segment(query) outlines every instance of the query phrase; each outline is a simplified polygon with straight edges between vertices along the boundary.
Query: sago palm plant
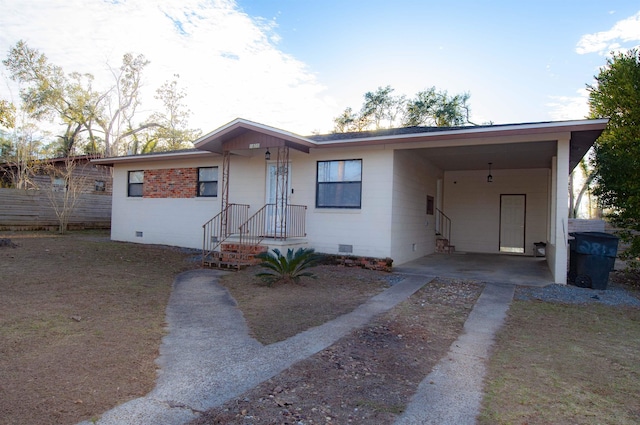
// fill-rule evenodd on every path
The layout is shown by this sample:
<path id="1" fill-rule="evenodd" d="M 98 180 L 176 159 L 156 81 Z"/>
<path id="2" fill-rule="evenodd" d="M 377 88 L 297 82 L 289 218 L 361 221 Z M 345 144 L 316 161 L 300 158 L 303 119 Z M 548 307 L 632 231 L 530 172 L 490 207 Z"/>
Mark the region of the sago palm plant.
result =
<path id="1" fill-rule="evenodd" d="M 298 283 L 301 277 L 307 277 L 316 278 L 314 274 L 305 270 L 316 265 L 319 257 L 312 248 L 300 248 L 294 252 L 293 249 L 288 249 L 287 254 L 283 255 L 278 249 L 274 249 L 270 252 L 264 252 L 256 256 L 258 258 L 262 260 L 261 266 L 270 270 L 268 271 L 255 274 L 271 284 L 275 281 L 294 282 Z"/>

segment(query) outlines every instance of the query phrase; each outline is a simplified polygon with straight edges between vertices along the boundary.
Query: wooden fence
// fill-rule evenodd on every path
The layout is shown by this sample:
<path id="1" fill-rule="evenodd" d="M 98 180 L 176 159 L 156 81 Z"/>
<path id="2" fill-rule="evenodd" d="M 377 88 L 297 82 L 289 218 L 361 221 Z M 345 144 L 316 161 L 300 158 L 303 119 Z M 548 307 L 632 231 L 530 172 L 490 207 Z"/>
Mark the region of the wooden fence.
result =
<path id="1" fill-rule="evenodd" d="M 49 194 L 43 190 L 21 190 L 0 188 L 0 230 L 56 228 L 59 224 Z M 69 228 L 110 228 L 111 218 L 111 194 L 103 194 L 83 193 L 69 220 Z M 63 196 L 56 193 L 55 196 Z"/>
<path id="2" fill-rule="evenodd" d="M 568 223 L 568 232 L 605 232 L 605 221 L 600 219 L 575 219 L 569 218 Z"/>

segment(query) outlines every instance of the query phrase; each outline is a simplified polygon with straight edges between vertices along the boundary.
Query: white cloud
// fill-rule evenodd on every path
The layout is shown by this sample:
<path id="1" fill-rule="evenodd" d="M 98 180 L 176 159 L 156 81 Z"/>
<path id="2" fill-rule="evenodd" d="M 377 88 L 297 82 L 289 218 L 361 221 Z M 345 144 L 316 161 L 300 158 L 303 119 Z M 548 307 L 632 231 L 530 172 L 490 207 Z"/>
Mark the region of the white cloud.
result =
<path id="1" fill-rule="evenodd" d="M 112 82 L 107 65 L 118 68 L 124 53 L 144 54 L 151 63 L 145 71 L 145 92 L 142 100 L 144 108 L 156 107 L 153 96 L 156 88 L 176 74 L 180 75 L 179 83 L 188 93 L 185 101 L 192 112 L 191 125 L 207 132 L 237 117 L 247 118 L 306 135 L 324 124 L 330 128 L 334 111 L 331 99 L 326 99 L 326 90 L 306 64 L 279 50 L 275 22 L 255 19 L 240 10 L 233 0 L 183 0 L 179 2 L 170 0 L 150 1 L 145 0 L 111 1 L 59 0 L 23 0 L 19 2 L 0 2 L 0 52 L 7 52 L 18 40 L 23 39 L 32 47 L 47 55 L 51 62 L 61 66 L 67 72 L 77 71 L 94 73 L 97 87 L 108 87 Z M 0 87 L 0 97 L 8 97 L 3 83 Z"/>
<path id="2" fill-rule="evenodd" d="M 580 38 L 576 47 L 577 54 L 584 54 L 597 52 L 602 55 L 605 55 L 612 51 L 626 50 L 621 43 L 630 43 L 634 45 L 627 48 L 636 47 L 640 42 L 640 11 L 634 15 L 630 17 L 617 22 L 610 30 L 584 35 Z"/>
<path id="3" fill-rule="evenodd" d="M 576 120 L 585 119 L 589 113 L 588 99 L 589 95 L 588 91 L 584 88 L 577 90 L 577 96 L 551 96 L 551 101 L 545 105 L 550 108 L 549 114 L 552 120 L 564 121 L 565 120 Z"/>

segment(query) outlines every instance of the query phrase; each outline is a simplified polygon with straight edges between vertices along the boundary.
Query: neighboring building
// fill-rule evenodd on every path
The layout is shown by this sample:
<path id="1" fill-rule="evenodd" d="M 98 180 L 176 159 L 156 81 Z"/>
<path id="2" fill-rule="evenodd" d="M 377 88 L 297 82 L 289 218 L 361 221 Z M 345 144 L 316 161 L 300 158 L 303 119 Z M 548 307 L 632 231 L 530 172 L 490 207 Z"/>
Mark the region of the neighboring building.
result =
<path id="1" fill-rule="evenodd" d="M 567 262 L 568 179 L 570 173 L 605 128 L 608 120 L 587 120 L 447 128 L 415 127 L 357 133 L 319 135 L 306 137 L 239 118 L 196 140 L 194 150 L 100 159 L 93 163 L 113 166 L 112 240 L 202 248 L 208 251 L 224 251 L 225 245 L 287 247 L 308 246 L 324 253 L 393 259 L 396 265 L 436 252 L 436 248 L 469 252 L 534 256 L 534 243 L 545 242 L 547 261 L 556 283 L 565 283 Z"/>
<path id="2" fill-rule="evenodd" d="M 91 163 L 95 156 L 76 156 L 36 160 L 21 169 L 15 164 L 0 164 L 0 230 L 29 229 L 50 229 L 59 227 L 61 211 L 69 210 L 68 223 L 69 228 L 109 228 L 111 220 L 112 167 Z M 22 172 L 25 176 L 20 189 L 15 188 L 16 175 Z M 80 190 L 66 191 L 71 187 L 68 182 L 69 175 Z M 67 206 L 75 203 L 74 209 Z M 69 202 L 74 198 L 78 202 Z"/>
<path id="3" fill-rule="evenodd" d="M 29 164 L 29 174 L 25 189 L 29 190 L 46 189 L 52 189 L 56 191 L 63 191 L 65 186 L 64 177 L 70 173 L 73 178 L 82 183 L 83 187 L 82 193 L 112 194 L 112 176 L 110 167 L 92 163 L 91 160 L 97 157 L 92 155 L 82 155 L 84 156 L 62 157 L 36 160 Z M 12 176 L 17 170 L 17 166 L 12 164 L 0 164 L 0 187 L 12 188 L 13 180 Z"/>

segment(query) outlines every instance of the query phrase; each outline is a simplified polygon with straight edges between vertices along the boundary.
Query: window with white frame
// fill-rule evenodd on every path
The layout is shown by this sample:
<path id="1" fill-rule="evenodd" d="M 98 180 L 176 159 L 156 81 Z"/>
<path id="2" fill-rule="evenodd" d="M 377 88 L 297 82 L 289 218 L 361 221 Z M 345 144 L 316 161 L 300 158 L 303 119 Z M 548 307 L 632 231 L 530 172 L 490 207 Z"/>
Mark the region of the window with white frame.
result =
<path id="1" fill-rule="evenodd" d="M 361 208 L 362 176 L 362 159 L 355 159 L 352 160 L 317 161 L 317 170 L 316 208 Z"/>
<path id="2" fill-rule="evenodd" d="M 106 189 L 106 184 L 104 180 L 95 180 L 94 183 L 94 188 L 96 192 L 104 192 Z"/>
<path id="3" fill-rule="evenodd" d="M 218 167 L 199 167 L 198 170 L 197 195 L 199 197 L 217 197 L 218 177 Z"/>
<path id="4" fill-rule="evenodd" d="M 128 171 L 128 197 L 143 197 L 144 171 Z"/>

